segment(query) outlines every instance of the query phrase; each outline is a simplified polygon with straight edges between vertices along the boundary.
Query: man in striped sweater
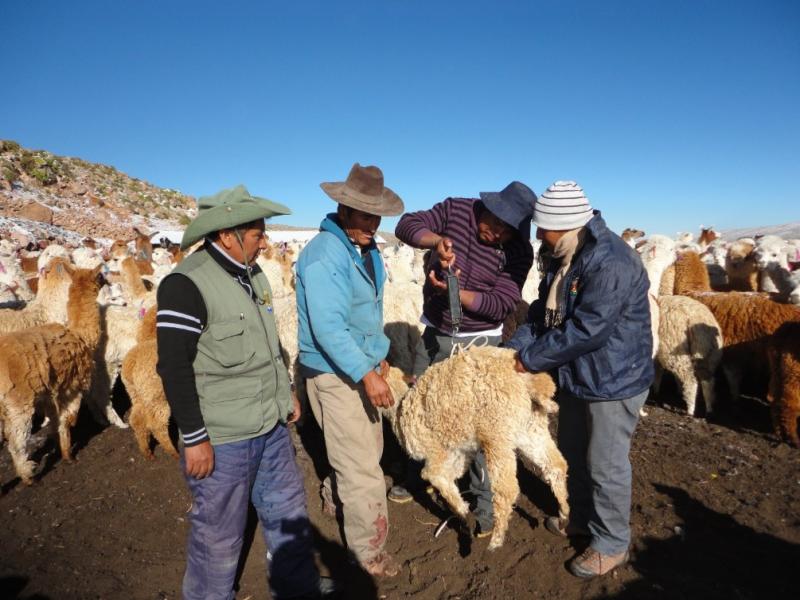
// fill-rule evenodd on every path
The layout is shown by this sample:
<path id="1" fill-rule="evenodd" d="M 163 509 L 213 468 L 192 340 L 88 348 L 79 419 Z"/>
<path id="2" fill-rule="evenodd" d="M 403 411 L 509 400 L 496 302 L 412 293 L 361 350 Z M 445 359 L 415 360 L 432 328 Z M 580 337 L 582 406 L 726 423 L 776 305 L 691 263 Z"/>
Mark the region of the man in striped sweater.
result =
<path id="1" fill-rule="evenodd" d="M 515 181 L 499 192 L 482 192 L 479 199 L 449 198 L 427 210 L 405 214 L 399 221 L 395 233 L 400 240 L 414 247 L 432 250 L 432 254 L 427 266 L 428 273 L 423 289 L 423 314 L 421 320 L 425 328 L 416 356 L 414 375 L 419 377 L 429 365 L 449 357 L 454 343 L 467 344 L 479 336 L 485 336 L 492 346 L 501 342 L 503 321 L 514 311 L 521 298 L 521 290 L 533 261 L 533 251 L 530 241 L 530 223 L 536 196 L 526 185 Z M 479 538 L 490 534 L 493 525 L 491 488 L 486 471 L 484 454 L 480 452 L 470 469 L 470 488 L 476 499 L 476 513 Z M 447 272 L 454 272 L 459 278 L 459 297 L 463 312 L 461 320 L 454 328 L 445 280 Z M 397 485 L 390 490 L 389 499 L 401 503 L 411 499 L 411 495 L 405 487 Z M 406 487 L 419 485 L 418 468 L 411 467 Z"/>

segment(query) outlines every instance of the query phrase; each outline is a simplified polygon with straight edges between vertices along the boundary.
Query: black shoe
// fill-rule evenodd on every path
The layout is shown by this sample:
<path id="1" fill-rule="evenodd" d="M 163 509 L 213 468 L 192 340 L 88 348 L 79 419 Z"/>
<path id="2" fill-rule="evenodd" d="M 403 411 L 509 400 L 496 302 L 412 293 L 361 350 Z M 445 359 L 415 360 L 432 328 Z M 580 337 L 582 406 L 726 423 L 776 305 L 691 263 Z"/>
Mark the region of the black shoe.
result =
<path id="1" fill-rule="evenodd" d="M 300 596 L 294 596 L 285 600 L 335 600 L 341 596 L 343 589 L 339 582 L 332 578 L 320 576 L 318 591 L 308 593 Z"/>

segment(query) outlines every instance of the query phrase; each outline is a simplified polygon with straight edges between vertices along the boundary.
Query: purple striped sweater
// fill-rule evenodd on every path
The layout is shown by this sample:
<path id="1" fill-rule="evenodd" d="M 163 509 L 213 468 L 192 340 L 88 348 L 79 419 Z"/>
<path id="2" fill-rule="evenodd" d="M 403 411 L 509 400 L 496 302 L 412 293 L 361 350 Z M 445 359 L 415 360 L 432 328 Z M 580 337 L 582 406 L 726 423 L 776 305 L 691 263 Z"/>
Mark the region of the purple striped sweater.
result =
<path id="1" fill-rule="evenodd" d="M 477 237 L 477 221 L 481 211 L 485 209 L 479 199 L 449 198 L 427 210 L 408 213 L 401 218 L 394 233 L 402 242 L 419 248 L 419 240 L 428 231 L 451 238 L 456 256 L 456 268 L 461 270 L 460 282 L 462 289 L 477 293 L 473 307 L 465 307 L 460 331 L 464 333 L 485 331 L 499 327 L 508 315 L 513 312 L 521 297 L 521 290 L 533 262 L 533 250 L 529 240 L 514 239 L 501 248 L 482 244 Z M 427 279 L 423 289 L 424 302 L 423 313 L 427 320 L 442 333 L 450 334 L 452 324 L 446 295 L 436 294 Z"/>

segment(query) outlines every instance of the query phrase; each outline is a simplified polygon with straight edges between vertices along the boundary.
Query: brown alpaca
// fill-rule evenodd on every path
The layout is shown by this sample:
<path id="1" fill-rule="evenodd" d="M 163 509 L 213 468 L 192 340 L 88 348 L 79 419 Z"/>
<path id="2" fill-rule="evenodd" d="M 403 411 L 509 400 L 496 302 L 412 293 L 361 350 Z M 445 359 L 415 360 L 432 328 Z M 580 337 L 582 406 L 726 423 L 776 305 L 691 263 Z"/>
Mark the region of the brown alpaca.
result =
<path id="1" fill-rule="evenodd" d="M 698 253 L 691 251 L 679 253 L 674 264 L 675 269 L 674 282 L 674 294 L 679 295 L 685 295 L 691 292 L 706 292 L 711 291 L 710 280 L 707 267 L 700 258 Z"/>
<path id="2" fill-rule="evenodd" d="M 135 239 L 134 239 L 136 259 L 142 261 L 149 263 L 152 259 L 152 253 L 153 247 L 149 235 L 145 234 L 135 227 L 134 226 Z"/>
<path id="3" fill-rule="evenodd" d="M 131 410 L 128 420 L 132 429 L 140 451 L 147 460 L 154 460 L 154 455 L 150 448 L 150 434 L 158 441 L 167 453 L 176 458 L 180 456 L 174 447 L 168 433 L 168 424 L 171 412 L 163 388 L 161 379 L 156 370 L 158 359 L 156 337 L 156 308 L 152 307 L 146 314 L 137 337 L 137 344 L 126 356 L 122 363 L 121 376 L 131 401 Z"/>
<path id="4" fill-rule="evenodd" d="M 778 303 L 759 293 L 737 292 L 704 292 L 689 295 L 707 306 L 713 314 L 720 327 L 723 340 L 723 355 L 722 368 L 728 382 L 731 397 L 735 399 L 739 397 L 740 385 L 743 373 L 748 372 L 766 377 L 768 372 L 767 341 L 783 323 L 800 321 L 800 307 Z"/>
<path id="5" fill-rule="evenodd" d="M 728 249 L 725 262 L 725 268 L 728 278 L 729 287 L 731 291 L 758 291 L 758 269 L 755 256 L 755 244 L 753 240 L 745 239 L 741 239 L 732 243 Z"/>
<path id="6" fill-rule="evenodd" d="M 155 303 L 156 299 L 156 295 L 154 291 L 148 291 L 144 284 L 138 264 L 133 257 L 126 257 L 120 265 L 122 281 L 127 302 L 132 306 L 141 306 L 147 309 Z M 152 274 L 152 266 L 150 270 Z"/>
<path id="7" fill-rule="evenodd" d="M 28 305 L 21 309 L 0 309 L 0 333 L 10 333 L 50 323 L 64 324 L 67 320 L 67 306 L 68 292 L 72 279 L 73 268 L 69 261 L 60 257 L 53 258 L 40 276 L 37 296 Z"/>
<path id="8" fill-rule="evenodd" d="M 527 458 L 540 476 L 551 488 L 559 504 L 559 516 L 565 523 L 569 514 L 566 485 L 566 463 L 549 432 L 549 415 L 558 411 L 557 405 L 552 400 L 556 385 L 548 374 L 517 373 L 514 369 L 515 351 L 503 348 L 481 347 L 470 349 L 429 367 L 412 388 L 407 387 L 405 376 L 398 368 L 390 367 L 387 379 L 396 401 L 394 407 L 383 411 L 391 423 L 397 439 L 413 459 L 426 461 L 421 475 L 436 488 L 456 514 L 466 519 L 469 507 L 460 495 L 456 482 L 480 447 L 484 450 L 493 494 L 494 527 L 488 549 L 496 549 L 503 544 L 512 510 L 519 493 L 517 477 L 517 449 Z"/>
<path id="9" fill-rule="evenodd" d="M 770 384 L 768 398 L 772 405 L 772 417 L 776 435 L 796 447 L 800 447 L 800 439 L 798 435 L 798 417 L 800 417 L 800 322 L 790 322 L 781 326 L 768 342 L 768 351 L 770 366 Z"/>
<path id="10" fill-rule="evenodd" d="M 38 409 L 43 411 L 53 425 L 57 424 L 62 459 L 72 461 L 70 428 L 75 422 L 83 394 L 89 389 L 92 374 L 94 349 L 100 337 L 100 316 L 96 298 L 101 285 L 100 266 L 92 270 L 75 269 L 69 291 L 67 325 L 49 324 L 6 335 L 0 337 L 0 419 L 4 424 L 10 453 L 18 476 L 27 484 L 31 484 L 35 463 L 29 460 L 26 447 L 30 437 L 34 412 Z"/>

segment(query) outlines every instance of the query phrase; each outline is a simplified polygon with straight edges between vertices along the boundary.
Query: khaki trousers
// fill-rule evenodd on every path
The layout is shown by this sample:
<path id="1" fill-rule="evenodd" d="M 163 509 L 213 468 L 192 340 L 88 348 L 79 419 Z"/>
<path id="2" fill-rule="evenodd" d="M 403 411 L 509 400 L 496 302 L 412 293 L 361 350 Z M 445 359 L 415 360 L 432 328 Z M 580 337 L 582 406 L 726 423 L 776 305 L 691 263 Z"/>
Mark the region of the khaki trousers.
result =
<path id="1" fill-rule="evenodd" d="M 362 564 L 383 551 L 388 533 L 388 519 L 385 480 L 379 463 L 383 450 L 383 438 L 380 412 L 369 402 L 362 385 L 349 383 L 336 375 L 324 373 L 308 379 L 307 386 L 311 409 L 323 432 L 328 460 L 334 470 L 323 482 L 324 492 L 328 498 L 334 498 L 342 508 L 346 544 Z"/>

